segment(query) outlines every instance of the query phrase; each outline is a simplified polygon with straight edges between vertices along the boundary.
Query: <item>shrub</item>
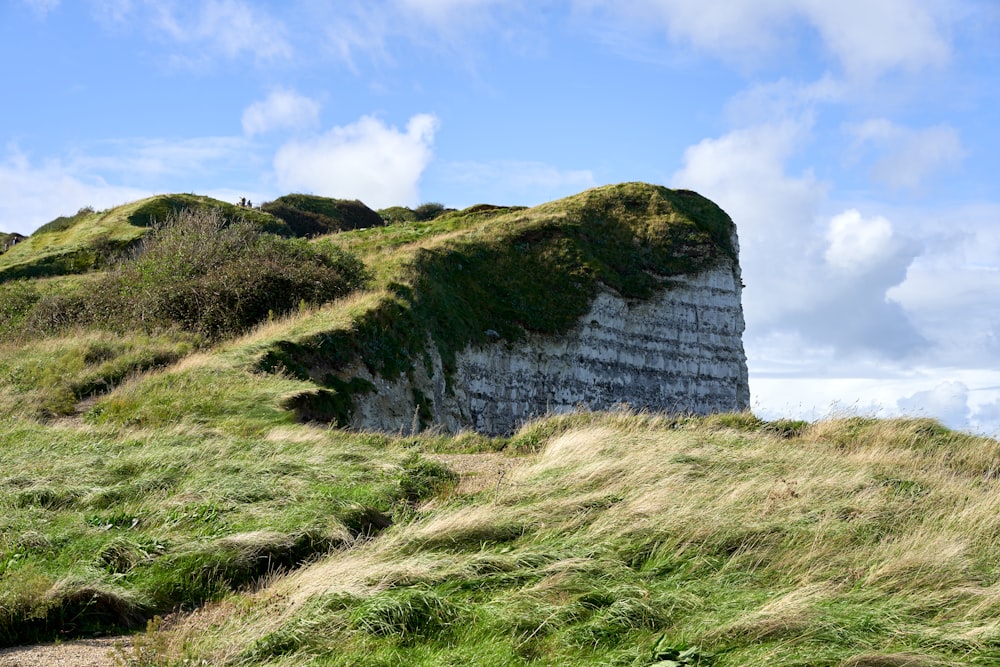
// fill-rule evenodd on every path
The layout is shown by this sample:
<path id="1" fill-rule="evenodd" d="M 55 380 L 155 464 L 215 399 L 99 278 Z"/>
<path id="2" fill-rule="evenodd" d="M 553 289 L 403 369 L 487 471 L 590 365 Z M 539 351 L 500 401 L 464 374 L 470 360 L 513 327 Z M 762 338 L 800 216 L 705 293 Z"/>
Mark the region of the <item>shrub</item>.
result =
<path id="1" fill-rule="evenodd" d="M 294 235 L 302 237 L 314 237 L 334 232 L 373 227 L 385 224 L 380 215 L 358 200 L 343 200 L 300 194 L 293 194 L 284 196 L 262 205 L 261 209 L 282 221 L 289 227 Z"/>
<path id="2" fill-rule="evenodd" d="M 418 221 L 413 210 L 406 207 L 397 206 L 387 208 L 376 211 L 386 223 L 391 224 L 413 222 Z"/>
<path id="3" fill-rule="evenodd" d="M 92 319 L 118 328 L 138 328 L 149 330 L 178 327 L 214 338 L 240 333 L 273 315 L 293 311 L 301 302 L 320 303 L 338 298 L 361 285 L 367 277 L 362 263 L 356 257 L 330 246 L 315 246 L 301 240 L 282 238 L 262 232 L 253 224 L 243 221 L 228 223 L 218 211 L 188 210 L 155 228 L 145 240 L 137 258 L 119 265 L 98 286 L 88 304 Z"/>
<path id="4" fill-rule="evenodd" d="M 430 202 L 419 205 L 414 211 L 414 215 L 417 221 L 427 221 L 435 219 L 445 212 L 445 208 L 443 204 L 435 202 Z"/>

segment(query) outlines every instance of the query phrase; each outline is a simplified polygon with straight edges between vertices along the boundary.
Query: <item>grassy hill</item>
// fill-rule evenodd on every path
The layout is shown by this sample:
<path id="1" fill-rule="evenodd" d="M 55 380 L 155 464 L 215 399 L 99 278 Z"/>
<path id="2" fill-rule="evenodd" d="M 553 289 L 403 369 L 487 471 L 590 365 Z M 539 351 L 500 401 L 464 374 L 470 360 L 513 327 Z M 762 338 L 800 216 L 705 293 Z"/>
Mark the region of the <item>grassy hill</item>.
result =
<path id="1" fill-rule="evenodd" d="M 0 283 L 16 279 L 82 273 L 99 268 L 133 245 L 146 234 L 150 227 L 185 209 L 219 209 L 232 217 L 248 217 L 271 231 L 291 233 L 284 225 L 270 216 L 253 210 L 239 209 L 231 204 L 203 196 L 186 194 L 155 196 L 100 212 L 85 207 L 72 216 L 59 217 L 37 229 L 34 233 L 0 256 Z"/>
<path id="2" fill-rule="evenodd" d="M 446 359 L 493 327 L 513 342 L 526 331 L 561 331 L 585 310 L 599 283 L 637 300 L 669 286 L 671 275 L 699 270 L 733 256 L 730 220 L 699 195 L 637 183 L 597 189 L 531 209 L 481 206 L 398 222 L 300 239 L 267 212 L 197 206 L 163 226 L 147 226 L 178 200 L 166 197 L 60 220 L 23 242 L 19 263 L 34 270 L 0 284 L 0 645 L 138 629 L 160 616 L 118 660 L 128 665 L 532 665 L 986 665 L 1000 662 L 999 442 L 948 431 L 931 420 L 842 419 L 817 423 L 763 422 L 746 413 L 696 418 L 628 413 L 564 415 L 531 423 L 512 436 L 360 433 L 336 429 L 361 387 L 336 374 L 354 358 L 385 378 L 410 371 L 428 337 Z M 126 245 L 146 237 L 123 261 L 74 264 L 65 258 L 113 239 Z"/>

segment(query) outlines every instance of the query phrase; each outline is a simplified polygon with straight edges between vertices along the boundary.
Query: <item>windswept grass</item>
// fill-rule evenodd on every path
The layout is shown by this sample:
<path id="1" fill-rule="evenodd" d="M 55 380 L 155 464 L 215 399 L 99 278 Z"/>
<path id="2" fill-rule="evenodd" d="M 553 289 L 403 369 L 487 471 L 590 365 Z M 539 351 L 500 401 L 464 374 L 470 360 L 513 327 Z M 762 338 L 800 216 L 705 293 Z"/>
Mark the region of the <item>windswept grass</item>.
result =
<path id="1" fill-rule="evenodd" d="M 164 638 L 223 664 L 284 665 L 486 664 L 493 665 L 925 665 L 996 664 L 1000 657 L 1000 552 L 996 463 L 1000 458 L 1000 442 L 951 432 L 928 420 L 837 420 L 810 425 L 790 438 L 753 419 L 673 419 L 623 414 L 563 416 L 527 428 L 546 432 L 536 452 L 517 455 L 505 474 L 467 495 L 450 492 L 369 542 L 303 568 L 244 598 L 239 610 L 206 626 L 176 629 Z"/>
<path id="2" fill-rule="evenodd" d="M 670 287 L 672 278 L 733 258 L 732 224 L 722 211 L 694 193 L 626 183 L 598 189 L 531 209 L 478 206 L 464 211 L 428 210 L 431 218 L 334 234 L 308 242 L 267 236 L 262 245 L 351 270 L 325 288 L 258 309 L 236 326 L 183 332 L 173 316 L 129 324 L 74 320 L 71 306 L 98 285 L 171 296 L 157 272 L 175 267 L 201 287 L 187 294 L 201 305 L 224 293 L 225 282 L 198 283 L 216 262 L 211 257 L 190 271 L 165 253 L 157 262 L 99 273 L 19 281 L 16 277 L 91 270 L 103 261 L 72 254 L 134 242 L 154 219 L 188 196 L 154 199 L 102 213 L 87 211 L 56 221 L 0 258 L 0 645 L 140 627 L 151 616 L 180 611 L 171 624 L 153 625 L 126 664 L 315 665 L 820 665 L 835 666 L 1000 664 L 1000 442 L 952 432 L 929 420 L 762 421 L 748 413 L 698 417 L 583 413 L 542 419 L 506 439 L 432 433 L 407 438 L 333 430 L 297 422 L 312 414 L 346 422 L 353 392 L 372 390 L 344 370 L 366 364 L 372 384 L 410 372 L 433 343 L 449 372 L 454 353 L 492 331 L 512 343 L 526 331 L 559 332 L 574 322 L 601 284 L 636 299 Z M 330 201 L 292 198 L 302 224 L 332 224 Z M 255 243 L 270 215 L 261 218 L 232 237 Z"/>
<path id="3" fill-rule="evenodd" d="M 198 336 L 176 332 L 151 336 L 139 334 L 126 336 L 102 331 L 81 330 L 67 336 L 38 340 L 29 345 L 22 342 L 0 344 L 0 412 L 8 417 L 16 414 L 32 418 L 70 415 L 77 411 L 80 402 L 109 392 L 143 372 L 166 367 L 196 350 L 203 342 Z"/>
<path id="4" fill-rule="evenodd" d="M 0 645 L 140 626 L 149 616 L 218 599 L 321 555 L 371 538 L 414 503 L 453 483 L 447 470 L 389 439 L 290 425 L 251 436 L 230 435 L 189 423 L 155 430 L 76 426 L 48 426 L 10 420 L 0 422 Z"/>

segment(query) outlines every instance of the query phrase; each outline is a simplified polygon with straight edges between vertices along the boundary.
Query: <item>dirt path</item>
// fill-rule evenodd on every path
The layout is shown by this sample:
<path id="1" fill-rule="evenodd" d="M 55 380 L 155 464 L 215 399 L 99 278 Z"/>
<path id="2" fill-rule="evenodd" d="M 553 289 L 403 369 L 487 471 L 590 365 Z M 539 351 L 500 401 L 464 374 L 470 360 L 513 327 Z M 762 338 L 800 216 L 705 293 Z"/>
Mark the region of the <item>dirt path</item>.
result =
<path id="1" fill-rule="evenodd" d="M 116 650 L 116 644 L 123 647 L 124 653 L 119 655 L 128 655 L 131 645 L 131 639 L 127 637 L 106 638 L 77 640 L 53 644 L 14 647 L 0 650 L 0 667 L 104 667 L 121 663 L 115 660 L 115 655 L 120 653 Z"/>
<path id="2" fill-rule="evenodd" d="M 460 476 L 460 481 L 456 490 L 457 495 L 472 494 L 488 488 L 497 486 L 514 466 L 518 464 L 521 460 L 498 453 L 478 453 L 476 454 L 428 454 L 426 457 L 443 463 Z"/>

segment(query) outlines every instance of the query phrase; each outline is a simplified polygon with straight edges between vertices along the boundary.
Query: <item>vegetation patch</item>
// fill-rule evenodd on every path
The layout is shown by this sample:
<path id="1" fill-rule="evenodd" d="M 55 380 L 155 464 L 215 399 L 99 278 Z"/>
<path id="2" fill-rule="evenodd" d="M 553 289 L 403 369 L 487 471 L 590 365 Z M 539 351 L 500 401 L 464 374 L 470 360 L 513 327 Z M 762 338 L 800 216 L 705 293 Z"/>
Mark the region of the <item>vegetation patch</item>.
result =
<path id="1" fill-rule="evenodd" d="M 365 436 L 288 426 L 273 436 L 239 437 L 192 426 L 154 431 L 57 427 L 0 421 L 0 645 L 140 627 L 150 616 L 217 600 L 275 577 L 324 554 L 368 540 L 392 524 L 391 516 L 434 494 L 452 473 L 393 441 L 369 443 Z"/>
<path id="2" fill-rule="evenodd" d="M 259 322 L 310 304 L 320 303 L 342 296 L 363 284 L 368 275 L 359 259 L 331 245 L 315 245 L 262 232 L 255 224 L 242 220 L 232 222 L 216 210 L 188 210 L 153 229 L 143 241 L 134 258 L 122 262 L 104 274 L 86 281 L 76 290 L 51 291 L 45 294 L 22 282 L 6 287 L 14 298 L 6 308 L 11 312 L 8 328 L 26 330 L 60 331 L 73 326 L 98 325 L 120 331 L 138 330 L 148 332 L 179 329 L 214 339 L 240 334 Z"/>
<path id="3" fill-rule="evenodd" d="M 345 200 L 301 194 L 290 194 L 278 198 L 261 206 L 261 210 L 282 221 L 295 236 L 311 238 L 336 232 L 382 226 L 386 223 L 378 214 L 357 200 Z"/>
<path id="4" fill-rule="evenodd" d="M 852 420 L 821 422 L 797 435 L 776 437 L 765 422 L 751 430 L 747 419 L 663 418 L 625 414 L 565 416 L 546 420 L 542 450 L 511 460 L 516 467 L 501 482 L 464 497 L 446 495 L 353 551 L 340 553 L 272 584 L 269 601 L 291 594 L 294 613 L 274 628 L 272 603 L 253 602 L 239 622 L 260 625 L 259 634 L 222 623 L 214 637 L 176 630 L 172 641 L 196 642 L 206 657 L 233 645 L 243 651 L 237 664 L 382 664 L 391 660 L 428 665 L 466 661 L 472 664 L 649 665 L 812 665 L 991 664 L 1000 653 L 990 610 L 995 577 L 980 568 L 997 557 L 995 544 L 964 539 L 990 527 L 991 492 L 955 478 L 945 462 L 902 434 L 928 426 L 919 420 L 878 421 L 882 436 L 844 457 L 836 438 L 856 428 Z M 886 510 L 895 516 L 878 543 L 858 542 L 836 509 L 848 503 L 863 513 Z M 889 461 L 911 461 L 909 474 L 929 494 L 874 493 L 857 479 L 867 477 L 875 488 L 897 490 L 878 473 Z M 949 432 L 949 447 L 983 460 L 1000 453 L 995 441 Z M 706 474 L 688 477 L 674 463 L 696 451 Z M 530 526 L 497 541 L 488 537 L 511 525 Z M 951 505 L 964 507 L 964 525 L 958 527 Z M 469 538 L 449 545 L 448 536 Z M 945 522 L 931 529 L 932 516 Z"/>
<path id="5" fill-rule="evenodd" d="M 0 283 L 19 279 L 78 274 L 106 268 L 130 253 L 151 227 L 161 224 L 187 210 L 205 213 L 212 211 L 229 220 L 245 220 L 262 231 L 288 236 L 293 234 L 284 223 L 264 212 L 242 208 L 208 197 L 186 194 L 156 196 L 104 211 L 96 211 L 90 207 L 81 208 L 76 215 L 57 218 L 39 228 L 29 237 L 20 241 L 0 256 Z"/>

